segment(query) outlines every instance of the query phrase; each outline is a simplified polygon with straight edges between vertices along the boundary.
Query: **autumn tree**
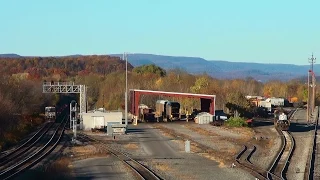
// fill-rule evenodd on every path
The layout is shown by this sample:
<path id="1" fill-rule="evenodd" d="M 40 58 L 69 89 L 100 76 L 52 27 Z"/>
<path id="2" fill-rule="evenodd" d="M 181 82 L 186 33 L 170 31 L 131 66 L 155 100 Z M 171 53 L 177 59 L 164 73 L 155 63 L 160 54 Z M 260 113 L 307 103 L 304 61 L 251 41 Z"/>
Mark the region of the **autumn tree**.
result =
<path id="1" fill-rule="evenodd" d="M 233 112 L 235 117 L 238 117 L 242 115 L 242 116 L 246 113 L 250 106 L 250 104 L 246 98 L 245 99 L 245 95 L 238 91 L 234 91 L 236 92 L 232 92 L 228 94 L 227 95 L 227 100 L 226 107 L 232 112 Z"/>
<path id="2" fill-rule="evenodd" d="M 154 74 L 156 74 L 162 77 L 164 77 L 166 75 L 166 71 L 160 67 L 153 64 L 149 65 L 145 65 L 139 66 L 134 68 L 133 71 L 134 73 L 143 74 L 149 73 Z"/>

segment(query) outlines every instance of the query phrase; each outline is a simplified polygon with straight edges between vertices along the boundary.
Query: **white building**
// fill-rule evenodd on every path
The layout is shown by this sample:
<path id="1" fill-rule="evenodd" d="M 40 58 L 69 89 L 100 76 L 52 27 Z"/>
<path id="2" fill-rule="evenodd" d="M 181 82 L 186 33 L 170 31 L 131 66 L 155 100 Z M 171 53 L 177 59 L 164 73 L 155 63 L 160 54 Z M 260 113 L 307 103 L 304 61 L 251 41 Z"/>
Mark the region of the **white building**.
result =
<path id="1" fill-rule="evenodd" d="M 267 109 L 269 111 L 271 111 L 272 107 L 271 109 L 272 105 L 271 107 L 271 102 L 263 101 L 258 101 L 258 105 L 259 107 L 263 107 Z"/>
<path id="2" fill-rule="evenodd" d="M 195 118 L 195 123 L 200 124 L 208 124 L 212 122 L 213 122 L 214 116 L 209 113 L 205 112 L 202 112 L 198 114 Z"/>
<path id="3" fill-rule="evenodd" d="M 284 103 L 285 99 L 283 98 L 277 98 L 273 97 L 271 98 L 267 98 L 266 101 L 271 103 L 271 105 L 276 106 L 284 106 Z"/>
<path id="4" fill-rule="evenodd" d="M 109 125 L 107 124 L 122 124 L 123 113 L 119 111 L 115 112 L 111 112 L 95 111 L 90 111 L 92 112 L 84 113 L 83 114 L 83 130 L 100 129 L 107 129 L 105 128 Z"/>

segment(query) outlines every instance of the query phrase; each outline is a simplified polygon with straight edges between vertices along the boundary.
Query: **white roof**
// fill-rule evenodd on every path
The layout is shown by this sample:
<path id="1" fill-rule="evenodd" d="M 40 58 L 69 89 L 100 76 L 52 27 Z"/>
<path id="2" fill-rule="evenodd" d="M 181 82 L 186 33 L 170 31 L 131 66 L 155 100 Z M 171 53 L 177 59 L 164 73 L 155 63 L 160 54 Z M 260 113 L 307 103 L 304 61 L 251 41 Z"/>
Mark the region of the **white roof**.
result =
<path id="1" fill-rule="evenodd" d="M 200 116 L 214 116 L 207 112 L 202 112 L 196 115 L 197 117 Z"/>
<path id="2" fill-rule="evenodd" d="M 168 100 L 157 100 L 157 103 L 164 104 L 166 103 L 164 102 L 168 102 Z"/>
<path id="3" fill-rule="evenodd" d="M 144 104 L 141 104 L 137 107 L 142 108 L 148 108 L 148 106 Z"/>
<path id="4" fill-rule="evenodd" d="M 192 96 L 205 97 L 210 98 L 214 98 L 217 96 L 215 95 L 202 94 L 186 93 L 174 92 L 160 91 L 144 90 L 134 89 L 130 89 L 130 91 L 142 92 L 155 93 L 168 94 L 168 95 L 172 94 L 181 95 Z"/>

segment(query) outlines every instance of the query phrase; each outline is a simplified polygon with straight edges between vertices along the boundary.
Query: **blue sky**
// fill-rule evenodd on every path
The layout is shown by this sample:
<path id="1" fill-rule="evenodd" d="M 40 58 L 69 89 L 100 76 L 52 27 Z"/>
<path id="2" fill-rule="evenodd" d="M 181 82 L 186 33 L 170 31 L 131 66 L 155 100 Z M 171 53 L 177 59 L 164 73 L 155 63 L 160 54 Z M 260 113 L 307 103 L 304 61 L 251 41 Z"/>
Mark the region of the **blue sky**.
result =
<path id="1" fill-rule="evenodd" d="M 12 0 L 10 1 L 0 1 L 0 53 L 16 53 L 22 55 L 33 55 L 48 56 L 78 54 L 102 54 L 121 53 L 125 51 L 135 53 L 146 53 L 167 55 L 200 57 L 210 60 L 224 60 L 240 62 L 307 64 L 312 51 L 316 56 L 320 54 L 320 17 L 319 13 L 320 1 L 312 0 L 270 0 L 266 1 L 252 0 L 191 0 L 187 1 L 177 0 L 97 0 L 90 1 L 78 0 L 56 0 L 52 1 L 30 0 Z"/>

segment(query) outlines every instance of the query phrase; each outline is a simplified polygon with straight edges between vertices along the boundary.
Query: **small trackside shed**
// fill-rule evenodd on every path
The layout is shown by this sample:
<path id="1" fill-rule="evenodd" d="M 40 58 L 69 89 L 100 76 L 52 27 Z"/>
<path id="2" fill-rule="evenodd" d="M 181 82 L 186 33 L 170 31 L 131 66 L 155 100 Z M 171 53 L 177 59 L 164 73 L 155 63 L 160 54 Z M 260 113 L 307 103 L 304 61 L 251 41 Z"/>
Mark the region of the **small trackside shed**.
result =
<path id="1" fill-rule="evenodd" d="M 200 94 L 187 93 L 173 92 L 162 91 L 144 90 L 134 89 L 130 89 L 130 94 L 131 110 L 130 110 L 133 115 L 133 118 L 138 118 L 139 114 L 139 110 L 140 98 L 141 95 L 158 95 L 170 97 L 179 97 L 192 98 L 196 98 L 200 99 L 201 107 L 201 111 L 203 112 L 207 112 L 214 116 L 215 114 L 215 103 L 216 95 Z"/>
<path id="2" fill-rule="evenodd" d="M 98 129 L 102 130 L 107 128 L 108 124 L 116 123 L 118 124 L 122 124 L 122 120 L 123 114 L 122 112 L 107 112 L 95 111 L 93 112 L 83 113 L 83 129 L 85 130 Z"/>

